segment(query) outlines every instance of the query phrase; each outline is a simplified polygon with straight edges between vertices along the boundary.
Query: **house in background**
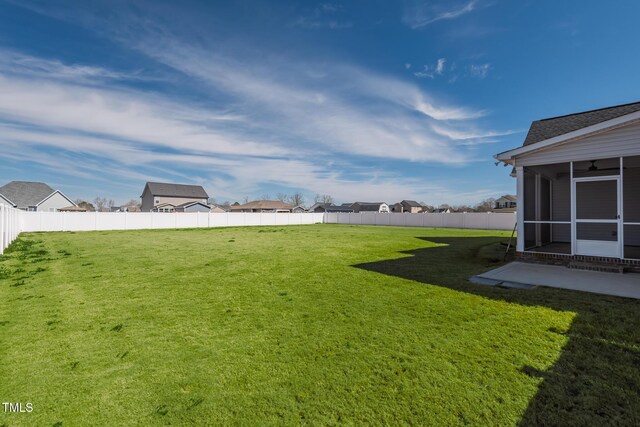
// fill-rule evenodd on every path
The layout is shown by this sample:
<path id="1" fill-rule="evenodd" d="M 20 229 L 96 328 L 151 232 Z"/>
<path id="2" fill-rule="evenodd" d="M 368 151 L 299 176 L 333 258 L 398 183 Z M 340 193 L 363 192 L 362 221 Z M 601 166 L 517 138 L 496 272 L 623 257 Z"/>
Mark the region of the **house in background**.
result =
<path id="1" fill-rule="evenodd" d="M 235 204 L 231 206 L 231 212 L 291 212 L 294 206 L 278 200 L 257 200 L 245 204 L 239 205 L 235 205 Z"/>
<path id="2" fill-rule="evenodd" d="M 176 206 L 174 210 L 176 212 L 207 212 L 207 213 L 211 212 L 211 206 L 205 203 L 201 202 L 187 202 Z"/>
<path id="3" fill-rule="evenodd" d="M 447 207 L 442 207 L 444 208 L 436 208 L 431 212 L 434 213 L 451 213 L 451 208 Z"/>
<path id="4" fill-rule="evenodd" d="M 294 206 L 291 210 L 292 213 L 306 213 L 307 211 L 307 210 L 304 206 L 300 205 L 296 205 L 298 206 Z"/>
<path id="5" fill-rule="evenodd" d="M 112 206 L 110 209 L 111 212 L 117 212 L 121 213 L 128 212 L 141 212 L 140 207 L 139 205 L 135 205 L 131 204 L 133 205 Z"/>
<path id="6" fill-rule="evenodd" d="M 367 212 L 372 212 L 389 213 L 390 211 L 389 205 L 383 202 L 355 202 L 350 206 L 354 213 Z"/>
<path id="7" fill-rule="evenodd" d="M 517 206 L 517 196 L 513 195 L 503 195 L 503 196 L 495 200 L 494 205 L 494 211 L 498 211 L 508 209 L 513 212 Z"/>
<path id="8" fill-rule="evenodd" d="M 176 207 L 193 202 L 199 202 L 207 205 L 209 197 L 202 186 L 167 183 L 147 182 L 143 190 L 141 197 L 142 201 L 141 208 L 141 212 L 149 212 L 153 211 L 160 212 L 174 212 Z"/>
<path id="9" fill-rule="evenodd" d="M 420 213 L 424 211 L 424 207 L 416 201 L 410 200 L 404 200 L 400 202 L 390 206 L 390 211 L 397 213 Z"/>
<path id="10" fill-rule="evenodd" d="M 211 208 L 210 212 L 213 213 L 222 213 L 229 212 L 231 211 L 231 207 L 229 205 L 225 205 L 209 204 Z"/>
<path id="11" fill-rule="evenodd" d="M 337 206 L 330 203 L 316 203 L 308 209 L 308 212 L 321 213 L 325 212 L 340 213 L 351 213 L 354 211 L 348 206 L 350 205 L 344 206 L 346 205 Z"/>
<path id="12" fill-rule="evenodd" d="M 0 188 L 0 202 L 4 201 L 4 203 L 19 209 L 27 211 L 39 211 L 54 212 L 64 208 L 75 207 L 75 203 L 61 192 L 52 188 L 46 184 L 41 182 L 17 181 L 13 181 L 1 187 Z"/>
<path id="13" fill-rule="evenodd" d="M 522 146 L 496 155 L 497 159 L 515 167 L 517 182 L 517 253 L 520 257 L 550 259 L 576 265 L 582 263 L 591 265 L 595 262 L 618 265 L 630 269 L 637 268 L 640 252 L 640 102 L 533 121 Z"/>

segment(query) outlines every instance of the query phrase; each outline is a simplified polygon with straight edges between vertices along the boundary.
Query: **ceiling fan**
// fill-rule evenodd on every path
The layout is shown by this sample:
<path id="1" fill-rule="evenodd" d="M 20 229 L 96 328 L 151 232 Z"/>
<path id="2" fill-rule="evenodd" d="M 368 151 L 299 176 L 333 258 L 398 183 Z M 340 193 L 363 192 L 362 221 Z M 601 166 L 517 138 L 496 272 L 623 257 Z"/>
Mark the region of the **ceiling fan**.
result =
<path id="1" fill-rule="evenodd" d="M 586 169 L 576 169 L 576 172 L 592 172 L 603 171 L 618 170 L 621 168 L 617 167 L 603 168 L 599 168 L 596 164 L 597 160 L 592 160 L 590 161 L 591 165 Z M 623 168 L 626 169 L 626 167 Z"/>

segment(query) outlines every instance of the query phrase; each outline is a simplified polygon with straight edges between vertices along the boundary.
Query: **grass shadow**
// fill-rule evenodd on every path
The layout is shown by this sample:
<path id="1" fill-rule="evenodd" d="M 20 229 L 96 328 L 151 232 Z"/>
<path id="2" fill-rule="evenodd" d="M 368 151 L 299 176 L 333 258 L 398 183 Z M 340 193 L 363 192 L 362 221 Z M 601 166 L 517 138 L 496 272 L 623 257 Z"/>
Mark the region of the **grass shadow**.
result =
<path id="1" fill-rule="evenodd" d="M 576 317 L 567 333 L 568 341 L 556 363 L 545 372 L 528 366 L 520 368 L 524 374 L 544 378 L 520 421 L 520 425 L 640 425 L 640 301 L 631 299 L 540 287 L 532 290 L 506 289 L 472 284 L 466 279 L 501 264 L 493 257 L 485 254 L 495 252 L 488 249 L 506 239 L 495 237 L 459 238 L 445 237 L 419 238 L 437 245 L 424 248 L 400 252 L 411 256 L 354 265 L 365 270 L 411 280 L 517 304 L 548 307 L 555 310 L 576 312 Z"/>

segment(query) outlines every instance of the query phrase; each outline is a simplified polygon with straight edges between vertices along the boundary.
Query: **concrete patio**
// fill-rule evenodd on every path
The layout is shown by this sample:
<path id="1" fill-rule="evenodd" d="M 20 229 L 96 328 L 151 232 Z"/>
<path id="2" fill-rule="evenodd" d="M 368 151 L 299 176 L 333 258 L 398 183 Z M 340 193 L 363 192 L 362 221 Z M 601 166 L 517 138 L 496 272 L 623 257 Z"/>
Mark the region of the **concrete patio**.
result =
<path id="1" fill-rule="evenodd" d="M 512 262 L 506 265 L 471 278 L 470 281 L 478 284 L 499 286 L 526 289 L 536 286 L 544 286 L 631 298 L 640 299 L 640 274 L 634 273 L 621 274 L 589 271 L 570 269 L 562 266 L 558 266 L 520 262 Z"/>

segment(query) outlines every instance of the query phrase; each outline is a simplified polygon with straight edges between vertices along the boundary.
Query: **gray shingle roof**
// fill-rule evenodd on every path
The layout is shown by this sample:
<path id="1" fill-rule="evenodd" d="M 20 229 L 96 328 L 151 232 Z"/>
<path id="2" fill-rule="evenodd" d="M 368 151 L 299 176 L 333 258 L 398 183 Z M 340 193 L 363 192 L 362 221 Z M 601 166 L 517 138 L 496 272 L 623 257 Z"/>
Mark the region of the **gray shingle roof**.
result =
<path id="1" fill-rule="evenodd" d="M 405 204 L 411 207 L 423 207 L 417 201 L 411 200 L 403 200 L 401 203 Z"/>
<path id="2" fill-rule="evenodd" d="M 208 195 L 202 186 L 167 183 L 147 182 L 146 186 L 147 186 L 153 196 L 175 197 L 194 198 L 199 198 L 208 199 Z"/>
<path id="3" fill-rule="evenodd" d="M 517 197 L 518 196 L 506 194 L 508 195 L 504 195 L 497 199 L 496 198 L 496 202 L 499 201 L 504 200 L 512 202 L 517 202 Z"/>
<path id="4" fill-rule="evenodd" d="M 326 212 L 333 212 L 348 213 L 352 213 L 353 209 L 343 206 L 328 206 L 324 208 Z"/>
<path id="5" fill-rule="evenodd" d="M 35 206 L 56 191 L 46 184 L 41 182 L 13 181 L 1 187 L 0 188 L 0 194 L 13 203 L 19 208 L 26 208 L 30 206 Z"/>
<path id="6" fill-rule="evenodd" d="M 362 211 L 373 211 L 371 212 L 377 211 L 381 208 L 379 207 L 385 202 L 355 202 L 352 206 L 358 205 L 359 209 L 357 210 Z"/>
<path id="7" fill-rule="evenodd" d="M 603 108 L 600 109 L 539 120 L 533 122 L 525 139 L 524 146 L 529 145 L 590 126 L 625 115 L 640 111 L 640 102 L 633 103 Z"/>
<path id="8" fill-rule="evenodd" d="M 210 208 L 210 206 L 205 203 L 201 202 L 189 201 L 191 202 L 187 202 L 174 206 L 177 208 L 184 208 L 188 207 L 192 205 L 199 204 Z"/>

